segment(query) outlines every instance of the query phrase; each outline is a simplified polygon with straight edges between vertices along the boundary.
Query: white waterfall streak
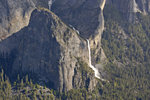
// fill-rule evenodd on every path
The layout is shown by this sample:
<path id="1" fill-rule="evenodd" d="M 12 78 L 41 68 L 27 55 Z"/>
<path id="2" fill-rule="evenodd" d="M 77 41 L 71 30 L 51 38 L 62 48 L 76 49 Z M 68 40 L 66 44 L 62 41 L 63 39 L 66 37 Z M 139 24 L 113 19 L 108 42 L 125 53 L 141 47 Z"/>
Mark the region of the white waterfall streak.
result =
<path id="1" fill-rule="evenodd" d="M 100 10 L 103 10 L 106 2 L 106 0 L 103 0 L 103 1 L 100 8 L 102 9 Z"/>
<path id="2" fill-rule="evenodd" d="M 95 77 L 98 77 L 96 78 L 101 79 L 100 76 L 100 72 L 99 74 L 98 69 L 95 68 L 91 63 L 91 53 L 89 40 L 87 40 L 88 45 L 89 57 L 89 65 L 95 73 Z"/>
<path id="3" fill-rule="evenodd" d="M 49 0 L 48 2 L 49 10 L 51 10 L 51 8 L 52 4 L 56 1 L 54 0 Z"/>
<path id="4" fill-rule="evenodd" d="M 52 0 L 49 0 L 48 2 L 49 10 L 51 10 Z"/>
<path id="5" fill-rule="evenodd" d="M 95 73 L 95 77 L 103 81 L 106 81 L 100 77 L 100 73 L 99 73 L 98 69 L 97 69 L 92 65 L 91 60 L 91 53 L 89 40 L 87 40 L 88 45 L 89 57 L 89 65 L 91 69 L 92 67 L 92 69 Z"/>

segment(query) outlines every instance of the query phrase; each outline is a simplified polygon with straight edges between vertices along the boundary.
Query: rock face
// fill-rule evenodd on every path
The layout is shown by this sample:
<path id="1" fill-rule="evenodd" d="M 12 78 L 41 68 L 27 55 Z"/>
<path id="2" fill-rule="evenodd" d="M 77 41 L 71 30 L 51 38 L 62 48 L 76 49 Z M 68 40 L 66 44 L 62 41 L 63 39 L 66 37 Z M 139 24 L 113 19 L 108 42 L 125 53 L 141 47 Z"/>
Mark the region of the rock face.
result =
<path id="1" fill-rule="evenodd" d="M 150 1 L 148 0 L 107 0 L 107 4 L 111 4 L 121 11 L 126 16 L 130 22 L 131 22 L 136 19 L 136 17 L 135 13 L 139 12 L 140 13 L 144 14 L 145 15 L 150 13 Z"/>
<path id="2" fill-rule="evenodd" d="M 69 24 L 73 26 L 80 31 L 81 36 L 87 39 L 97 34 L 95 31 L 96 31 L 99 25 L 101 29 L 103 26 L 104 21 L 102 17 L 103 17 L 102 13 L 102 9 L 104 9 L 100 7 L 103 0 L 93 0 L 95 1 L 89 0 L 60 0 L 56 0 L 53 5 L 53 12 L 54 12 L 65 22 L 69 25 Z"/>
<path id="3" fill-rule="evenodd" d="M 68 26 L 61 22 L 60 19 L 50 12 L 51 14 L 51 18 L 48 13 L 41 11 L 34 11 L 31 18 L 30 17 L 31 13 L 36 7 L 41 6 L 48 8 L 48 0 L 42 1 L 44 0 L 26 0 L 22 1 L 18 0 L 1 0 L 0 3 L 2 9 L 0 17 L 0 40 L 5 40 L 0 43 L 1 60 L 1 64 L 7 66 L 10 71 L 9 75 L 21 72 L 26 73 L 32 73 L 36 75 L 38 79 L 47 83 L 52 87 L 61 91 L 70 89 L 74 87 L 77 88 L 77 87 L 85 86 L 87 82 L 82 82 L 88 80 L 89 84 L 88 89 L 92 90 L 96 84 L 96 80 L 93 73 L 90 77 L 86 77 L 86 79 L 80 79 L 82 74 L 78 72 L 74 74 L 75 68 L 76 70 L 82 65 L 78 64 L 77 58 L 79 58 L 88 65 L 88 48 L 86 39 L 89 39 L 91 48 L 92 56 L 92 63 L 97 67 L 101 69 L 102 65 L 98 63 L 105 61 L 106 58 L 102 48 L 101 47 L 101 36 L 104 29 L 104 24 L 103 11 L 106 0 L 61 0 L 55 0 L 54 5 L 53 3 L 52 9 Z M 80 36 L 76 34 L 78 32 L 72 29 L 75 27 L 80 32 Z M 10 61 L 6 61 L 7 59 L 11 59 Z M 71 25 L 74 27 L 67 27 Z M 2 63 L 2 61 L 6 62 L 8 63 Z M 28 23 L 30 18 L 30 24 Z M 79 80 L 74 82 L 73 80 Z"/>
<path id="4" fill-rule="evenodd" d="M 28 26 L 22 29 L 8 38 L 0 42 L 0 62 L 3 66 L 4 65 L 4 61 L 6 61 L 6 59 L 10 59 L 7 63 L 6 65 L 9 65 L 10 75 L 19 74 L 24 73 L 22 74 L 31 73 L 37 77 L 39 81 L 41 81 L 49 84 L 50 87 L 53 88 L 57 89 L 61 91 L 68 90 L 72 89 L 74 86 L 73 82 L 75 75 L 77 80 L 82 80 L 74 73 L 75 69 L 82 67 L 80 63 L 79 65 L 78 59 L 79 59 L 85 63 L 88 64 L 88 49 L 86 40 L 83 39 L 77 34 L 78 33 L 67 26 L 53 13 L 47 10 L 41 9 L 37 9 L 39 10 L 34 10 L 31 16 L 30 22 Z M 93 78 L 95 74 L 91 74 L 89 79 L 90 87 L 95 87 L 91 83 L 95 82 Z"/>
<path id="5" fill-rule="evenodd" d="M 48 0 L 42 1 L 44 0 L 0 0 L 0 42 L 0 65 L 6 66 L 5 70 L 9 70 L 9 75 L 22 74 L 30 74 L 35 75 L 39 82 L 48 83 L 49 87 L 57 89 L 61 91 L 69 90 L 73 88 L 80 88 L 84 86 L 90 90 L 93 89 L 97 82 L 95 78 L 93 73 L 88 66 L 88 62 L 89 63 L 87 39 L 90 41 L 91 54 L 92 58 L 92 64 L 100 70 L 101 76 L 107 76 L 103 71 L 103 61 L 105 64 L 106 60 L 105 54 L 101 46 L 101 36 L 103 32 L 104 28 L 104 22 L 103 11 L 106 1 L 106 0 L 57 0 L 53 3 L 52 8 L 53 13 L 46 9 L 40 9 L 33 10 L 38 6 L 42 6 L 48 8 Z M 149 14 L 150 12 L 150 0 L 107 0 L 107 4 L 106 6 L 112 5 L 116 8 L 127 17 L 128 20 L 132 22 L 136 17 L 136 13 Z M 65 24 L 54 14 L 55 12 L 65 23 Z M 86 77 L 83 77 L 83 74 L 86 74 Z"/>
<path id="6" fill-rule="evenodd" d="M 29 22 L 30 16 L 31 13 L 34 8 L 34 5 L 32 1 L 30 0 L 22 0 L 24 1 L 20 0 L 0 0 L 0 13 L 1 11 L 0 16 L 0 40 L 3 39 L 4 39 L 13 33 L 17 32 L 18 31 L 25 26 L 27 26 Z"/>
<path id="7" fill-rule="evenodd" d="M 71 25 L 75 27 L 75 29 L 79 30 L 81 36 L 85 39 L 89 39 L 90 41 L 90 45 L 92 52 L 92 63 L 95 65 L 99 64 L 101 62 L 105 62 L 106 58 L 102 48 L 101 47 L 101 36 L 104 29 L 104 24 L 103 11 L 106 0 L 60 0 L 55 0 L 54 4 L 52 6 L 52 11 L 56 13 L 63 21 L 69 25 Z"/>

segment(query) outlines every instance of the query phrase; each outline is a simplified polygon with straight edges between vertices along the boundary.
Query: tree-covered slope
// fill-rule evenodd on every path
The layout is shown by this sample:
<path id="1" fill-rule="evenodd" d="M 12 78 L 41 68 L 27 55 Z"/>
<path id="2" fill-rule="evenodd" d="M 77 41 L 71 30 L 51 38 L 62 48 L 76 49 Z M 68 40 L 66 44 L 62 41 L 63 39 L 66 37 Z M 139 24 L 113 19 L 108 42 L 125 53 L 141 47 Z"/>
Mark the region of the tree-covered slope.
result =
<path id="1" fill-rule="evenodd" d="M 52 99 L 61 100 L 150 100 L 150 86 L 150 17 L 148 8 L 148 0 L 132 0 L 130 4 L 130 0 L 116 0 L 115 2 L 107 0 L 108 2 L 104 10 L 104 20 L 97 22 L 99 17 L 103 18 L 103 13 L 101 12 L 100 3 L 105 0 L 98 0 L 96 8 L 93 5 L 90 0 L 84 3 L 79 1 L 74 1 L 74 6 L 70 6 L 71 0 L 62 0 L 66 2 L 60 2 L 56 0 L 53 10 L 67 23 L 62 22 L 54 13 L 42 9 L 35 10 L 30 22 L 29 25 L 0 43 L 0 46 L 6 48 L 0 48 L 1 52 L 0 57 L 0 63 L 5 71 L 5 75 L 1 70 L 0 81 L 0 99 L 9 100 L 54 100 Z M 102 38 L 100 36 L 102 32 L 95 36 L 98 36 L 93 44 L 98 40 L 98 44 L 95 44 L 97 50 L 93 48 L 91 49 L 94 62 L 98 63 L 102 63 L 98 61 L 102 58 L 100 51 L 104 50 L 107 61 L 103 63 L 105 74 L 107 74 L 107 81 L 96 80 L 93 72 L 88 65 L 88 52 L 86 40 L 80 37 L 73 27 L 69 27 L 70 23 L 75 25 L 79 31 L 82 29 L 83 33 L 86 38 L 89 38 L 92 33 L 93 35 L 98 24 L 101 26 L 105 19 L 105 26 Z M 46 1 L 40 2 L 36 2 L 38 0 L 34 0 L 37 5 L 43 5 L 46 7 Z M 10 52 L 12 53 L 4 53 L 10 49 L 15 45 L 15 49 Z M 91 31 L 86 30 L 87 27 L 84 29 L 84 25 L 89 27 Z M 92 14 L 87 17 L 89 8 Z M 75 3 L 83 3 L 83 5 L 79 6 Z M 12 75 L 11 71 L 15 74 L 12 80 Z M 77 19 L 86 19 L 82 22 Z M 37 76 L 40 80 L 42 76 L 42 81 L 36 79 Z M 79 8 L 83 8 L 80 13 Z M 14 51 L 16 50 L 20 51 L 17 53 Z M 76 17 L 76 21 L 72 19 Z M 132 17 L 132 21 L 128 20 Z M 89 33 L 87 37 L 86 31 Z M 94 24 L 94 29 L 91 28 Z M 145 1 L 147 4 L 143 5 Z M 137 11 L 138 8 L 141 12 Z M 64 7 L 64 11 L 61 7 Z M 92 17 L 96 14 L 96 17 Z M 83 16 L 75 16 L 77 15 L 81 15 Z M 46 86 L 50 86 L 47 89 Z M 49 82 L 46 83 L 47 79 Z M 143 12 L 146 11 L 146 14 Z"/>
<path id="2" fill-rule="evenodd" d="M 150 80 L 150 72 L 149 74 L 150 68 L 150 48 L 149 50 L 150 44 L 150 36 L 149 38 L 150 32 L 149 28 L 150 26 L 150 16 L 148 15 L 143 15 L 139 13 L 136 14 L 137 18 L 133 23 L 128 22 L 124 17 L 120 11 L 119 11 L 114 7 L 110 5 L 110 6 L 106 8 L 104 12 L 105 20 L 105 26 L 106 28 L 103 34 L 102 41 L 102 45 L 109 62 L 106 66 L 107 66 L 106 69 L 110 75 L 110 81 L 114 83 L 114 87 L 110 86 L 108 94 L 112 94 L 111 97 L 115 99 L 120 100 L 120 98 L 124 99 L 128 99 L 134 100 L 132 99 L 139 100 L 147 100 L 150 98 L 148 94 L 150 93 L 150 84 L 149 86 Z"/>

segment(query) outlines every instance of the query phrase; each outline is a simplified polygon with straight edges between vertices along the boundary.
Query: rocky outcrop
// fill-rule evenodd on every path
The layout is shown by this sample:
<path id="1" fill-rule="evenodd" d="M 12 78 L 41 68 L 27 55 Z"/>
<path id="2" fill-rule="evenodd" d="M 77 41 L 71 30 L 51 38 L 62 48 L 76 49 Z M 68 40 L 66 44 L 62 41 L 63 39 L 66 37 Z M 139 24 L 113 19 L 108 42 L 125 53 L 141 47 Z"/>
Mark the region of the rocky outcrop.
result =
<path id="1" fill-rule="evenodd" d="M 23 27 L 28 25 L 31 13 L 34 8 L 35 8 L 33 2 L 30 0 L 22 0 L 24 1 L 20 0 L 0 0 L 0 13 L 1 11 L 0 16 L 0 40 L 3 39 L 4 39 L 9 36 L 13 33 L 17 32 L 18 31 L 23 28 Z"/>
<path id="2" fill-rule="evenodd" d="M 104 22 L 103 11 L 105 4 L 106 0 L 60 0 L 55 0 L 54 4 L 52 6 L 52 11 L 56 13 L 63 21 L 69 25 L 71 25 L 75 27 L 80 32 L 80 36 L 84 38 L 85 39 L 89 39 L 90 43 L 90 45 L 92 52 L 92 64 L 98 66 L 97 64 L 104 62 L 106 62 L 106 58 L 102 48 L 101 47 L 101 36 L 103 32 L 104 28 Z"/>
<path id="3" fill-rule="evenodd" d="M 36 77 L 40 82 L 44 82 L 48 84 L 51 88 L 57 89 L 61 91 L 69 90 L 75 87 L 73 83 L 74 78 L 75 79 L 79 79 L 80 81 L 80 77 L 76 77 L 75 70 L 83 67 L 79 63 L 78 59 L 82 60 L 85 64 L 88 64 L 88 48 L 86 40 L 83 39 L 77 34 L 78 33 L 67 26 L 53 13 L 47 10 L 43 9 L 37 9 L 39 10 L 34 10 L 31 16 L 30 22 L 28 26 L 20 30 L 19 32 L 15 33 L 11 36 L 0 43 L 0 64 L 3 65 L 5 60 L 9 68 L 8 67 L 10 76 L 11 75 L 18 74 L 30 74 L 34 75 L 34 79 Z M 90 74 L 90 78 L 87 77 L 86 82 L 89 79 L 89 83 L 94 82 L 97 80 L 94 78 L 94 74 Z M 93 88 L 96 84 L 89 84 L 91 86 L 88 88 Z M 6 59 L 10 59 L 7 62 Z"/>
<path id="4" fill-rule="evenodd" d="M 9 75 L 22 72 L 25 73 L 31 73 L 35 74 L 38 79 L 43 82 L 48 83 L 52 87 L 61 91 L 64 90 L 68 90 L 74 87 L 76 88 L 84 85 L 85 87 L 86 82 L 82 82 L 89 80 L 89 86 L 87 86 L 91 91 L 96 84 L 96 79 L 94 78 L 94 74 L 89 75 L 84 79 L 80 79 L 82 74 L 78 72 L 76 74 L 73 72 L 81 67 L 77 59 L 80 58 L 83 62 L 88 64 L 88 48 L 86 39 L 89 39 L 92 57 L 92 64 L 97 67 L 103 76 L 103 62 L 106 62 L 106 58 L 103 50 L 101 46 L 101 36 L 103 32 L 104 28 L 104 22 L 103 11 L 105 4 L 106 0 L 61 0 L 56 0 L 52 6 L 52 11 L 58 15 L 65 23 L 65 24 L 54 14 L 46 10 L 37 10 L 32 13 L 32 17 L 30 18 L 31 12 L 36 8 L 34 7 L 42 6 L 48 8 L 48 0 L 43 1 L 41 0 L 30 0 L 21 1 L 17 0 L 13 1 L 6 0 L 6 1 L 1 0 L 1 5 L 4 1 L 6 5 L 2 5 L 4 11 L 1 15 L 2 23 L 0 27 L 2 31 L 0 32 L 0 36 L 1 40 L 6 39 L 0 43 L 1 61 L 6 61 L 6 58 L 11 59 L 7 64 L 1 63 L 3 65 L 9 65 L 10 69 Z M 73 26 L 74 27 L 78 30 L 74 30 Z M 74 80 L 80 80 L 78 81 L 73 81 Z M 29 19 L 31 20 L 29 24 Z"/>

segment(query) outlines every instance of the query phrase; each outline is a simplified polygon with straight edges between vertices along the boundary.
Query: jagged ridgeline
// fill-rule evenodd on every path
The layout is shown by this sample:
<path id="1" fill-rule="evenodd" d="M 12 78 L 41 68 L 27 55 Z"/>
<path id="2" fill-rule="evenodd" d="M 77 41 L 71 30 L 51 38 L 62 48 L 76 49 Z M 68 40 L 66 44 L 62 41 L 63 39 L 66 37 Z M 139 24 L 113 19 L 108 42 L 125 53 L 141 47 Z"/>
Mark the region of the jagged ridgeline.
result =
<path id="1" fill-rule="evenodd" d="M 149 8 L 150 1 L 148 0 L 92 0 L 53 0 L 52 4 L 49 8 L 48 4 L 51 5 L 50 0 L 22 0 L 24 1 L 16 0 L 0 0 L 0 65 L 3 70 L 0 72 L 0 99 L 17 100 L 27 100 L 29 99 L 34 100 L 38 99 L 51 100 L 55 99 L 58 100 L 110 100 L 149 100 L 150 86 L 149 68 L 150 64 L 150 29 L 149 31 L 150 23 Z"/>

